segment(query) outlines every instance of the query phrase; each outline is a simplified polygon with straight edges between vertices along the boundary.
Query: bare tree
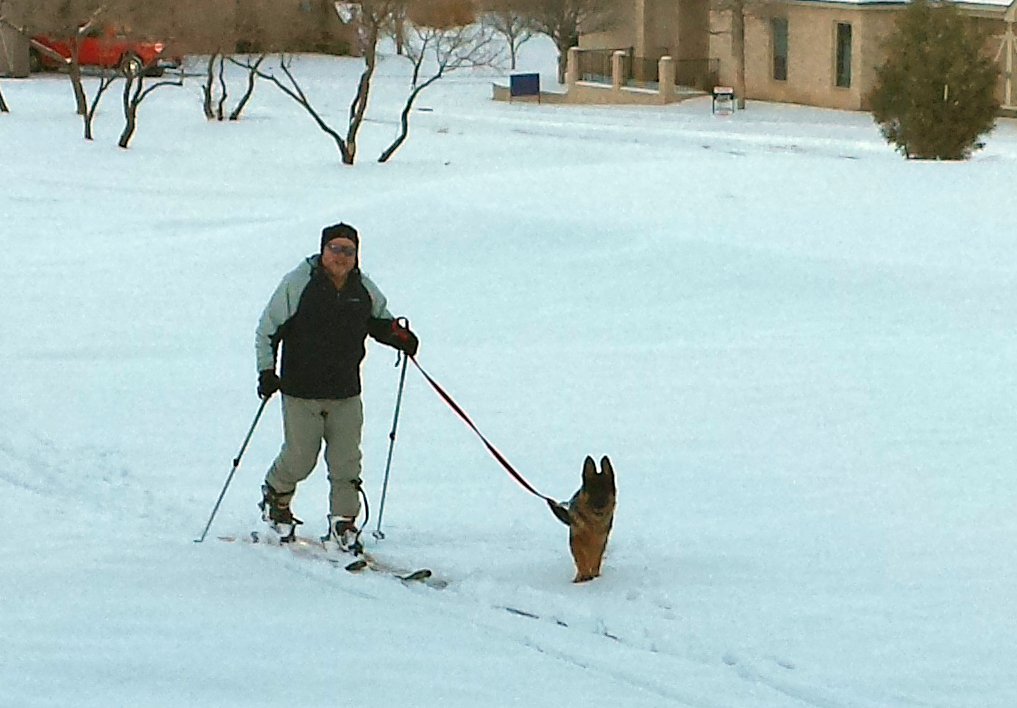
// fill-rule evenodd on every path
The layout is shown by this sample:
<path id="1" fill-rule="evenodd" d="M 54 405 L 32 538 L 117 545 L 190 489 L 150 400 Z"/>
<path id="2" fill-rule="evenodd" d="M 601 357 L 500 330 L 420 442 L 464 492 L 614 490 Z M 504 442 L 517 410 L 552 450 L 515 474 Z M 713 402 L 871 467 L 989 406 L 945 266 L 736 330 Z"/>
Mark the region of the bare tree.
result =
<path id="1" fill-rule="evenodd" d="M 524 12 L 519 9 L 510 1 L 503 1 L 487 11 L 483 17 L 484 24 L 503 37 L 508 45 L 510 60 L 510 70 L 516 70 L 517 66 L 518 51 L 520 47 L 539 33 L 532 19 Z"/>
<path id="2" fill-rule="evenodd" d="M 564 83 L 569 48 L 579 45 L 580 33 L 594 33 L 612 28 L 616 22 L 616 9 L 618 5 L 617 0 L 512 0 L 519 3 L 519 10 L 532 20 L 537 31 L 550 37 L 555 43 L 558 49 L 558 82 Z"/>
<path id="3" fill-rule="evenodd" d="M 123 92 L 123 106 L 125 121 L 125 126 L 118 141 L 118 146 L 124 149 L 128 148 L 129 143 L 137 129 L 137 118 L 140 105 L 154 90 L 164 86 L 175 86 L 182 87 L 184 83 L 182 71 L 177 79 L 169 80 L 160 80 L 146 88 L 144 84 L 145 76 L 144 67 L 138 62 L 129 62 L 123 69 L 125 84 Z"/>
<path id="4" fill-rule="evenodd" d="M 357 32 L 358 48 L 364 60 L 364 65 L 355 96 L 350 106 L 345 135 L 329 125 L 314 107 L 290 69 L 291 63 L 284 54 L 280 58 L 280 69 L 285 76 L 285 80 L 262 70 L 257 70 L 257 75 L 270 81 L 307 111 L 321 129 L 333 139 L 340 153 L 344 164 L 351 165 L 355 163 L 357 151 L 357 139 L 366 114 L 372 81 L 377 65 L 378 40 L 403 4 L 397 0 L 365 0 L 351 9 Z"/>
<path id="5" fill-rule="evenodd" d="M 360 90 L 350 110 L 350 116 L 345 137 L 330 125 L 314 106 L 291 71 L 292 59 L 281 54 L 279 67 L 286 79 L 278 78 L 274 73 L 261 70 L 256 71 L 257 75 L 269 81 L 303 108 L 311 117 L 322 131 L 331 137 L 339 150 L 343 164 L 354 165 L 356 157 L 356 137 L 362 122 L 362 113 L 357 120 L 358 102 L 361 96 Z M 369 79 L 366 84 L 369 88 Z M 366 97 L 363 104 L 366 106 Z M 365 83 L 362 78 L 361 85 Z"/>
<path id="6" fill-rule="evenodd" d="M 86 113 L 83 117 L 84 125 L 84 138 L 89 141 L 93 140 L 93 123 L 99 102 L 106 91 L 115 81 L 118 77 L 117 73 L 104 68 L 100 77 L 100 81 L 95 93 Z"/>
<path id="7" fill-rule="evenodd" d="M 93 9 L 89 17 L 75 29 L 69 40 L 71 56 L 65 57 L 43 44 L 31 38 L 27 27 L 16 27 L 15 29 L 28 38 L 32 49 L 67 67 L 74 93 L 77 113 L 82 117 L 84 128 L 84 139 L 93 140 L 93 124 L 98 105 L 103 95 L 117 77 L 116 73 L 103 68 L 97 90 L 90 103 L 83 83 L 80 65 L 78 60 L 80 41 L 96 24 L 105 7 L 100 6 Z M 1 17 L 0 21 L 13 27 Z"/>
<path id="8" fill-rule="evenodd" d="M 116 27 L 130 27 L 132 37 L 139 39 L 170 36 L 176 28 L 184 28 L 180 23 L 185 16 L 174 4 L 152 3 L 141 0 L 33 0 L 30 6 L 28 24 L 20 30 L 27 36 L 40 32 L 67 39 L 70 56 L 66 58 L 38 42 L 31 41 L 32 48 L 66 66 L 73 88 L 77 112 L 83 119 L 86 139 L 92 140 L 92 125 L 101 97 L 117 78 L 116 72 L 122 73 L 126 81 L 124 93 L 125 127 L 118 144 L 126 148 L 137 127 L 137 118 L 139 103 L 160 85 L 182 85 L 183 73 L 177 81 L 160 82 L 146 90 L 143 86 L 144 67 L 138 57 L 126 52 L 119 67 L 104 67 L 95 95 L 90 103 L 83 83 L 79 57 L 80 43 L 91 33 L 100 32 L 106 24 Z"/>
<path id="9" fill-rule="evenodd" d="M 92 11 L 86 21 L 78 25 L 77 29 L 70 36 L 71 55 L 68 64 L 69 74 L 75 96 L 78 115 L 86 117 L 88 113 L 88 104 L 87 95 L 82 82 L 82 77 L 79 59 L 80 44 L 82 40 L 95 26 L 98 18 L 104 10 L 105 6 L 99 6 Z"/>
<path id="10" fill-rule="evenodd" d="M 407 39 L 407 23 L 406 10 L 405 6 L 400 5 L 396 5 L 393 9 L 392 15 L 386 32 L 392 39 L 395 45 L 397 55 L 402 56 L 405 54 L 405 47 Z"/>
<path id="11" fill-rule="evenodd" d="M 470 24 L 463 26 L 433 27 L 412 27 L 407 44 L 407 56 L 413 62 L 412 89 L 401 112 L 400 131 L 395 140 L 379 156 L 378 161 L 383 163 L 388 161 L 407 139 L 409 131 L 409 118 L 415 101 L 422 91 L 449 73 L 461 69 L 494 66 L 501 60 L 501 51 L 494 43 L 495 32 L 489 27 Z M 429 77 L 421 81 L 421 72 L 426 63 Z M 456 22 L 463 20 L 457 17 Z"/>
<path id="12" fill-rule="evenodd" d="M 27 24 L 17 29 L 30 41 L 31 51 L 43 55 L 67 68 L 75 100 L 76 114 L 86 117 L 89 109 L 88 98 L 82 83 L 82 76 L 78 59 L 81 40 L 98 26 L 99 19 L 107 9 L 106 3 L 101 0 L 39 0 L 27 6 Z M 70 57 L 65 57 L 43 44 L 32 39 L 32 35 L 40 32 L 66 38 L 70 51 Z"/>
<path id="13" fill-rule="evenodd" d="M 252 62 L 250 57 L 243 61 L 239 60 L 234 57 L 230 57 L 230 61 L 236 65 L 246 69 L 248 71 L 247 86 L 245 91 L 240 100 L 229 115 L 229 121 L 237 121 L 253 94 L 258 70 L 263 62 L 267 58 L 267 54 L 262 54 Z M 223 93 L 225 97 L 225 87 Z"/>
<path id="14" fill-rule="evenodd" d="M 262 53 L 256 58 L 249 54 L 246 59 L 239 59 L 234 56 L 215 52 L 209 55 L 206 70 L 206 81 L 203 87 L 203 108 L 206 119 L 221 121 L 237 121 L 253 94 L 259 69 L 268 55 Z M 227 117 L 226 104 L 228 96 L 228 83 L 226 79 L 226 63 L 232 64 L 247 71 L 247 84 L 246 89 L 240 100 Z"/>
<path id="15" fill-rule="evenodd" d="M 218 50 L 209 54 L 206 72 L 206 81 L 202 88 L 203 92 L 203 110 L 207 120 L 224 120 L 223 107 L 227 92 L 223 74 L 224 73 L 223 56 Z M 219 72 L 219 83 L 221 87 L 221 94 L 217 110 L 215 105 L 215 92 L 216 70 L 217 64 Z"/>

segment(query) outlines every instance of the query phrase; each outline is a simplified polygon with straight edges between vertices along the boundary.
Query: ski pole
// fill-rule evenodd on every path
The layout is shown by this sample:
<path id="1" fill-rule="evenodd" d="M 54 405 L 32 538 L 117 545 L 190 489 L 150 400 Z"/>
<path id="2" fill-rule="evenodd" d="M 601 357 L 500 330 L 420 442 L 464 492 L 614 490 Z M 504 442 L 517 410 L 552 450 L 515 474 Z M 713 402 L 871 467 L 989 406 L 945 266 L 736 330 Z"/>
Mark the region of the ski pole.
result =
<path id="1" fill-rule="evenodd" d="M 377 529 L 373 532 L 373 536 L 380 540 L 386 538 L 381 529 L 383 514 L 389 479 L 390 470 L 396 436 L 397 425 L 401 406 L 401 400 L 403 392 L 409 356 L 404 353 L 396 404 L 392 428 L 390 434 L 390 441 L 384 477 L 382 494 L 379 506 Z"/>
<path id="2" fill-rule="evenodd" d="M 195 543 L 201 543 L 205 540 L 206 536 L 215 517 L 229 485 L 235 473 L 239 466 L 241 458 L 252 436 L 258 422 L 271 396 L 267 396 L 263 399 L 250 428 L 236 457 L 233 461 L 233 466 L 220 493 L 204 530 L 200 537 L 194 540 Z"/>

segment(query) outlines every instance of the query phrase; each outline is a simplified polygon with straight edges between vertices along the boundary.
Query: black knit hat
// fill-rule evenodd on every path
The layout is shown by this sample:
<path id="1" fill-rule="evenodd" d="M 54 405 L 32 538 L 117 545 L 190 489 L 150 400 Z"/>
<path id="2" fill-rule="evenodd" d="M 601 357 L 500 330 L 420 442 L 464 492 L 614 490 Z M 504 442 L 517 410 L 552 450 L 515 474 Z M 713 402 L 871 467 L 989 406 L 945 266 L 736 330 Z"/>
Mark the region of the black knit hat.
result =
<path id="1" fill-rule="evenodd" d="M 355 228 L 345 223 L 339 223 L 325 227 L 322 231 L 321 238 L 320 250 L 323 251 L 327 243 L 332 240 L 338 238 L 345 238 L 350 240 L 359 247 L 359 234 Z"/>

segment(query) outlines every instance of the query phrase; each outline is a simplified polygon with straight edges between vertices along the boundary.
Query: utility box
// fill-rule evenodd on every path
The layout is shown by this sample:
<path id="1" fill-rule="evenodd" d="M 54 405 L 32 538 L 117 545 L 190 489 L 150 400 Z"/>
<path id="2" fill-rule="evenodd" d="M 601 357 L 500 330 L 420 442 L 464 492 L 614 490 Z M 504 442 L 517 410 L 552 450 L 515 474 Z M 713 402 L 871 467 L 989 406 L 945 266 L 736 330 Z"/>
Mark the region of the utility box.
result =
<path id="1" fill-rule="evenodd" d="M 734 90 L 732 87 L 716 86 L 713 91 L 712 114 L 719 115 L 725 116 L 730 115 L 735 111 L 734 94 Z"/>
<path id="2" fill-rule="evenodd" d="M 527 73 L 525 74 L 514 74 L 510 76 L 510 98 L 536 96 L 539 102 L 540 94 L 540 77 L 539 73 Z"/>

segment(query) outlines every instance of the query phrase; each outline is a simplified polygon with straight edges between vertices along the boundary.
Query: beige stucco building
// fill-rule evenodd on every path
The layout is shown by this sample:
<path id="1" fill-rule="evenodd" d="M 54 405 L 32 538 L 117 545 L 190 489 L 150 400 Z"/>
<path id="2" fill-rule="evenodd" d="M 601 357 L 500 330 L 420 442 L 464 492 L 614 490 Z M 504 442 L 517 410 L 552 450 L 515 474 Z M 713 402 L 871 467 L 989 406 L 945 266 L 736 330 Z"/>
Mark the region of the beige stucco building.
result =
<path id="1" fill-rule="evenodd" d="M 873 0 L 745 0 L 745 98 L 796 103 L 846 109 L 866 109 L 866 96 L 875 82 L 876 71 L 884 59 L 884 44 L 906 2 Z M 683 63 L 692 69 L 711 58 L 717 61 L 708 67 L 716 75 L 696 79 L 731 86 L 737 85 L 732 48 L 731 13 L 729 2 L 702 0 L 626 0 L 614 30 L 581 37 L 581 50 L 627 50 L 639 66 L 641 57 L 652 62 L 665 55 L 674 57 L 681 80 Z M 1001 65 L 1000 97 L 1004 107 L 1014 111 L 1017 100 L 1017 43 L 1014 38 L 1014 26 L 1017 21 L 1017 0 L 975 0 L 957 3 L 963 12 L 983 22 L 992 37 L 987 48 Z"/>

